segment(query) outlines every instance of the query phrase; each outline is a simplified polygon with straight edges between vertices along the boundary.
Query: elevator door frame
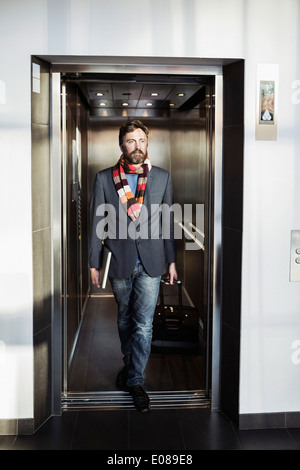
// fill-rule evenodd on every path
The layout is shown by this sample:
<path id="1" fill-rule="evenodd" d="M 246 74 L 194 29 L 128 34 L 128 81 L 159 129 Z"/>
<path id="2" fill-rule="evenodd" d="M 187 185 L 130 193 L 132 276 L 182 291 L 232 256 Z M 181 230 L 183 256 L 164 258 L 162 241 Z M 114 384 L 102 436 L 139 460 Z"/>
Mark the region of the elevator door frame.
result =
<path id="1" fill-rule="evenodd" d="M 73 57 L 40 57 L 52 64 L 51 83 L 51 141 L 52 205 L 52 294 L 53 350 L 52 356 L 53 372 L 53 412 L 60 412 L 64 403 L 79 403 L 82 399 L 92 403 L 87 393 L 85 397 L 67 393 L 61 357 L 64 349 L 62 315 L 63 310 L 61 269 L 63 261 L 60 256 L 62 245 L 61 230 L 64 238 L 66 226 L 61 226 L 61 208 L 64 196 L 61 192 L 60 185 L 63 169 L 59 155 L 64 160 L 64 150 L 61 144 L 61 78 L 63 74 L 72 72 L 79 73 L 87 72 L 92 73 L 125 73 L 193 75 L 209 75 L 215 77 L 215 138 L 213 162 L 214 166 L 213 183 L 213 206 L 212 211 L 214 231 L 211 250 L 213 260 L 212 271 L 212 309 L 211 313 L 212 321 L 211 343 L 212 347 L 211 356 L 211 390 L 210 405 L 211 409 L 219 409 L 220 399 L 219 387 L 220 383 L 220 348 L 221 287 L 220 276 L 221 268 L 222 224 L 222 151 L 223 107 L 223 66 L 228 62 L 215 60 L 155 58 L 97 57 L 99 58 L 77 57 L 75 65 Z M 105 392 L 92 399 L 108 408 L 114 398 L 114 392 L 108 396 Z M 185 402 L 192 401 L 190 396 L 184 398 Z M 183 393 L 177 392 L 180 401 Z"/>

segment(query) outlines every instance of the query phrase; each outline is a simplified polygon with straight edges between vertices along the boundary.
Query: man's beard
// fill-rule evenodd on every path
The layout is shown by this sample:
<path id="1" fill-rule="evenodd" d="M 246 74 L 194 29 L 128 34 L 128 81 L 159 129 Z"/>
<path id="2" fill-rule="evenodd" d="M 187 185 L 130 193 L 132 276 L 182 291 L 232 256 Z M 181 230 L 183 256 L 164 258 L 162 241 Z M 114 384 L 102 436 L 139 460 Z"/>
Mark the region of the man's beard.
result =
<path id="1" fill-rule="evenodd" d="M 144 163 L 144 162 L 147 157 L 147 152 L 146 154 L 144 153 L 140 150 L 138 151 L 136 150 L 129 153 L 127 152 L 123 152 L 124 158 L 131 164 L 140 164 Z"/>

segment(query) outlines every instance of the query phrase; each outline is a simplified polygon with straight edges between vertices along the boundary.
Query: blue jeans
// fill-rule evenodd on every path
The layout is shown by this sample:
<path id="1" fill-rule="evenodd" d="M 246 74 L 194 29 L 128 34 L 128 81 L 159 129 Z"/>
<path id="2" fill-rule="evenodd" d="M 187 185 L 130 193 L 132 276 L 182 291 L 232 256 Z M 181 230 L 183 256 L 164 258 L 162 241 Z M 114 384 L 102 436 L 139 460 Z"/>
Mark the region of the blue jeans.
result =
<path id="1" fill-rule="evenodd" d="M 117 322 L 124 362 L 128 367 L 128 375 L 127 386 L 143 385 L 145 377 L 145 370 L 151 350 L 152 332 L 152 328 L 153 318 L 159 291 L 160 277 L 150 277 L 144 270 L 142 263 L 137 263 L 133 273 L 130 278 L 124 279 L 110 278 L 112 288 L 118 307 L 118 318 Z"/>

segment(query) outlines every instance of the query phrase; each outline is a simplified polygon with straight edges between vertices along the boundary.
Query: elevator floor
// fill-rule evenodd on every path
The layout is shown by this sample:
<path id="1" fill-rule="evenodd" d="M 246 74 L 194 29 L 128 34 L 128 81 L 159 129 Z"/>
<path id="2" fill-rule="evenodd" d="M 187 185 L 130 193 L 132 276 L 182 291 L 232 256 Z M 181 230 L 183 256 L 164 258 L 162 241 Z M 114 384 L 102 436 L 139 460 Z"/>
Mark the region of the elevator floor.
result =
<path id="1" fill-rule="evenodd" d="M 116 391 L 115 379 L 118 372 L 123 366 L 122 357 L 117 329 L 117 308 L 113 297 L 109 293 L 105 296 L 95 295 L 89 297 L 69 372 L 68 383 L 68 392 L 85 392 Z M 193 351 L 159 347 L 152 351 L 146 370 L 145 388 L 149 391 L 164 391 L 197 390 L 204 389 L 203 357 L 200 351 Z"/>

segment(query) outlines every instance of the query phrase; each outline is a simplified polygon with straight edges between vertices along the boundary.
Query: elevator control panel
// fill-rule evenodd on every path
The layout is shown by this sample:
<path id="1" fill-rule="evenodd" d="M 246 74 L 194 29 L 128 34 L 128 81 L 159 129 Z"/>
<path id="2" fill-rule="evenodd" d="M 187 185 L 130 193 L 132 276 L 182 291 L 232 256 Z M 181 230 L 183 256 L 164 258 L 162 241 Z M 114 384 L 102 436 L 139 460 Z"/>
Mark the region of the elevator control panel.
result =
<path id="1" fill-rule="evenodd" d="M 300 282 L 300 230 L 292 230 L 291 233 L 291 241 L 290 262 L 290 281 L 293 282 Z"/>

